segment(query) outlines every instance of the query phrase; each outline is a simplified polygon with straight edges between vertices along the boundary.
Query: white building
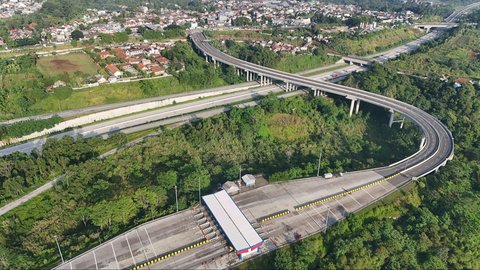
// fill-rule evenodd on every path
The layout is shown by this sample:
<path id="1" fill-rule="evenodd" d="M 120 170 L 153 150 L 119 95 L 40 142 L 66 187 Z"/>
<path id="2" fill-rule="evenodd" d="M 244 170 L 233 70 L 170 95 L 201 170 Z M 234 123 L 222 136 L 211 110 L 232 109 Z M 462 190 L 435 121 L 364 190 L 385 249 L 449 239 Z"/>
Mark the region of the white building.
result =
<path id="1" fill-rule="evenodd" d="M 244 182 L 245 186 L 250 187 L 251 187 L 255 186 L 255 182 L 256 180 L 254 176 L 250 174 L 245 174 L 247 175 L 242 176 L 242 181 Z"/>
<path id="2" fill-rule="evenodd" d="M 222 187 L 229 195 L 233 195 L 239 193 L 239 188 L 237 184 L 231 181 L 226 181 L 222 186 Z"/>

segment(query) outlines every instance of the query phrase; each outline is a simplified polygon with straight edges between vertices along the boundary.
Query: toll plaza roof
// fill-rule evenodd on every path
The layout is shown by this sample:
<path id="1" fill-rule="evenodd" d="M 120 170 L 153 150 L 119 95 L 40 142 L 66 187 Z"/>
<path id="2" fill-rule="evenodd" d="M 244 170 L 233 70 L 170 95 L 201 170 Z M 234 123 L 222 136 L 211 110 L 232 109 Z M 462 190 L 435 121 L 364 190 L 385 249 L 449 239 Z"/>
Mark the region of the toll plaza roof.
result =
<path id="1" fill-rule="evenodd" d="M 226 191 L 222 190 L 214 194 L 203 196 L 203 200 L 229 240 L 237 252 L 238 253 L 246 252 L 250 249 L 258 246 L 263 243 L 263 241 L 247 219 Z"/>

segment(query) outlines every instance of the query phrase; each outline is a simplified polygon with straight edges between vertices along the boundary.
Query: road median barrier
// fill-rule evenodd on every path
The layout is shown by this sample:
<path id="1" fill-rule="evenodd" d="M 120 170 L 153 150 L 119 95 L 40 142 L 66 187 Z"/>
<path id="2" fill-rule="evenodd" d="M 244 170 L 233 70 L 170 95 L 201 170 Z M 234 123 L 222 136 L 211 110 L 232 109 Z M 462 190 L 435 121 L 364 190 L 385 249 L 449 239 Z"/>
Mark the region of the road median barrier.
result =
<path id="1" fill-rule="evenodd" d="M 209 242 L 208 238 L 203 240 L 199 241 L 170 252 L 160 255 L 139 264 L 129 269 L 134 270 L 135 270 L 144 268 L 161 261 L 180 254 L 184 252 L 201 246 Z"/>
<path id="2" fill-rule="evenodd" d="M 282 210 L 284 211 L 277 212 L 271 215 L 263 217 L 258 219 L 259 222 L 266 222 L 279 217 L 284 216 L 291 213 L 289 210 Z"/>

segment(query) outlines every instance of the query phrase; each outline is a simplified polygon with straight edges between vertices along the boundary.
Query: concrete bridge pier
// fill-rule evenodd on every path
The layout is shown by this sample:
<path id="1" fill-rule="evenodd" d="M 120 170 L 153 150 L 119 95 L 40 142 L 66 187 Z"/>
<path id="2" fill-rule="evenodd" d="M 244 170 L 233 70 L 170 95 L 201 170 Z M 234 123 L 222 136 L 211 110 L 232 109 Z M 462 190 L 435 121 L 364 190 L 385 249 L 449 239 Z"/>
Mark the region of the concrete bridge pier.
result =
<path id="1" fill-rule="evenodd" d="M 313 96 L 316 97 L 320 96 L 324 96 L 324 92 L 318 89 L 312 89 L 313 91 Z"/>
<path id="2" fill-rule="evenodd" d="M 425 146 L 426 142 L 426 138 L 424 137 L 423 136 L 420 143 L 419 150 L 420 150 Z"/>
<path id="3" fill-rule="evenodd" d="M 261 86 L 263 86 L 272 84 L 272 79 L 268 77 L 261 75 L 260 82 Z"/>
<path id="4" fill-rule="evenodd" d="M 391 128 L 394 122 L 395 123 L 400 123 L 400 128 L 402 129 L 404 125 L 405 120 L 405 116 L 404 118 L 403 116 L 401 120 L 395 120 L 395 111 L 391 109 L 390 108 L 390 112 L 389 127 Z"/>
<path id="5" fill-rule="evenodd" d="M 351 117 L 354 111 L 355 105 L 355 101 L 356 103 L 357 99 L 353 97 L 348 97 L 346 98 L 351 100 L 349 114 L 350 118 Z"/>
<path id="6" fill-rule="evenodd" d="M 359 112 L 360 104 L 360 100 L 357 100 L 356 103 L 355 114 L 358 114 Z"/>
<path id="7" fill-rule="evenodd" d="M 392 110 L 390 110 L 390 113 L 389 126 L 391 128 L 394 121 L 394 116 L 395 112 Z"/>

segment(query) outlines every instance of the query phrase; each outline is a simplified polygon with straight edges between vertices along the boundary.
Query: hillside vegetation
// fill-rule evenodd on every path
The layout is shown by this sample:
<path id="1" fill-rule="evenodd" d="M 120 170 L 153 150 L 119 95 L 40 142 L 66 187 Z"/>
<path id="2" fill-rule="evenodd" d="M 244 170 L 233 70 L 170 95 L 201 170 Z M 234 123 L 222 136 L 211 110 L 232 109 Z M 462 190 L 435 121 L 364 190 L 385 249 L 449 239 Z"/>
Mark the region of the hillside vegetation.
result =
<path id="1" fill-rule="evenodd" d="M 441 81 L 437 76 L 425 79 L 398 74 L 395 69 L 378 65 L 374 65 L 371 71 L 352 75 L 345 84 L 396 98 L 422 108 L 440 119 L 452 132 L 455 139 L 455 158 L 439 171 L 411 184 L 408 188 L 357 214 L 351 214 L 347 219 L 336 224 L 323 235 L 319 234 L 268 255 L 249 262 L 238 268 L 243 269 L 382 269 L 476 269 L 480 268 L 480 205 L 480 88 L 468 84 L 455 91 L 451 82 Z"/>
<path id="2" fill-rule="evenodd" d="M 226 40 L 224 45 L 214 41 L 215 46 L 233 56 L 253 63 L 268 67 L 273 68 L 292 73 L 295 73 L 328 65 L 335 63 L 339 58 L 328 55 L 320 48 L 302 53 L 295 54 L 276 52 L 273 51 L 260 45 L 249 42 L 242 43 L 231 40 Z"/>
<path id="3" fill-rule="evenodd" d="M 48 142 L 43 153 L 21 154 L 0 158 L 0 181 L 3 185 L 2 194 L 21 193 L 27 186 L 62 172 L 66 175 L 62 182 L 50 190 L 0 217 L 4 229 L 0 233 L 0 268 L 50 268 L 61 262 L 53 235 L 57 236 L 65 258 L 69 259 L 85 250 L 105 241 L 133 226 L 175 211 L 174 185 L 178 185 L 180 209 L 185 209 L 198 201 L 198 183 L 201 183 L 202 194 L 216 190 L 217 184 L 238 178 L 241 166 L 242 173 L 263 173 L 269 181 L 279 181 L 316 175 L 319 148 L 323 149 L 324 154 L 320 167 L 321 171 L 335 172 L 356 170 L 383 165 L 397 160 L 416 151 L 419 135 L 415 127 L 402 130 L 387 128 L 388 116 L 384 110 L 364 105 L 361 113 L 350 118 L 343 100 L 336 105 L 332 101 L 323 98 L 299 97 L 284 99 L 269 95 L 259 106 L 242 109 L 233 109 L 229 113 L 165 132 L 134 146 L 126 148 L 105 159 L 96 159 L 97 151 L 95 147 L 102 139 L 74 142 L 70 139 Z M 378 131 L 382 134 L 369 134 Z"/>
<path id="4" fill-rule="evenodd" d="M 434 43 L 431 47 L 426 47 L 420 52 L 410 57 L 403 57 L 388 64 L 388 66 L 409 74 L 414 74 L 424 76 L 439 76 L 444 75 L 455 79 L 461 77 L 480 78 L 480 29 L 470 28 L 461 28 L 457 30 L 453 30 L 454 34 L 443 40 L 438 43 Z"/>
<path id="5" fill-rule="evenodd" d="M 337 53 L 344 55 L 354 55 L 363 56 L 383 51 L 413 40 L 423 35 L 421 31 L 410 28 L 399 28 L 387 29 L 365 34 L 359 33 L 352 36 L 348 34 L 340 34 L 335 36 L 331 42 L 327 44 L 328 48 Z"/>
<path id="6" fill-rule="evenodd" d="M 234 73 L 229 73 L 224 69 L 215 69 L 212 64 L 205 63 L 204 59 L 194 52 L 189 43 L 183 42 L 177 42 L 175 47 L 164 52 L 165 56 L 172 60 L 169 72 L 173 76 L 163 78 L 148 80 L 102 85 L 81 90 L 72 90 L 70 86 L 78 86 L 83 84 L 87 75 L 81 71 L 95 73 L 93 64 L 88 56 L 81 53 L 58 56 L 39 58 L 34 54 L 29 54 L 13 58 L 0 59 L 0 121 L 25 116 L 81 108 L 85 107 L 166 95 L 221 86 L 244 81 Z M 45 91 L 47 87 L 52 85 L 56 80 L 61 80 L 67 83 L 67 87 L 54 89 L 55 93 L 51 94 Z M 72 70 L 64 70 L 65 72 L 58 71 L 68 66 Z"/>

